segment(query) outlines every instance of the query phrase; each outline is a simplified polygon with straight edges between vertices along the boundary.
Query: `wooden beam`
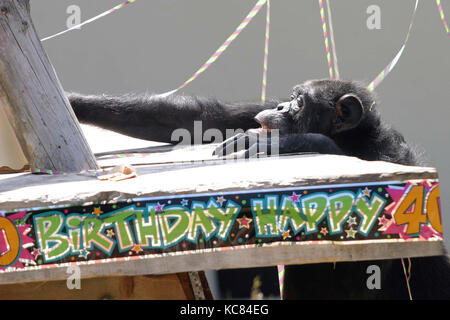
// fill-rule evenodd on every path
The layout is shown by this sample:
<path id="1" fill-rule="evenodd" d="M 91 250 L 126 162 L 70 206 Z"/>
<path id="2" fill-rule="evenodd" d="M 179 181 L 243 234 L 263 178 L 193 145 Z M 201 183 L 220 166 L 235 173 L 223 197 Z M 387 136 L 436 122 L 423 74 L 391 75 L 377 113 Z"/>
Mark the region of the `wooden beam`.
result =
<path id="1" fill-rule="evenodd" d="M 209 270 L 234 269 L 273 266 L 281 264 L 289 265 L 294 264 L 306 264 L 334 262 L 359 261 L 415 257 L 436 256 L 444 254 L 444 248 L 443 241 L 407 242 L 394 239 L 393 240 L 371 241 L 349 241 L 348 243 L 336 241 L 325 241 L 321 243 L 290 243 L 274 242 L 270 246 L 247 248 L 237 246 L 230 250 L 220 250 L 206 249 L 184 254 L 162 254 L 157 257 L 144 258 L 132 261 L 107 262 L 94 264 L 85 262 L 80 265 L 82 279 L 110 276 L 158 275 Z M 67 279 L 67 270 L 68 264 L 63 264 L 59 267 L 41 269 L 33 267 L 26 271 L 19 270 L 1 273 L 0 285 L 49 280 L 62 280 Z"/>
<path id="2" fill-rule="evenodd" d="M 31 166 L 43 169 L 49 169 L 70 172 L 77 172 L 88 169 L 98 169 L 95 159 L 85 138 L 53 68 L 42 46 L 32 22 L 29 10 L 29 0 L 2 0 L 0 4 L 0 87 L 5 94 L 0 96 L 0 105 L 5 111 L 8 119 Z"/>
<path id="3" fill-rule="evenodd" d="M 194 294 L 194 291 L 191 285 L 188 273 L 153 276 L 144 275 L 136 276 L 101 277 L 81 280 L 79 289 L 68 289 L 66 280 L 24 283 L 11 285 L 0 285 L 0 299 L 3 300 L 75 300 L 127 300 L 131 299 L 148 300 L 170 300 L 174 299 L 179 300 L 192 300 L 197 299 Z M 213 299 L 208 288 L 206 289 L 204 299 Z"/>

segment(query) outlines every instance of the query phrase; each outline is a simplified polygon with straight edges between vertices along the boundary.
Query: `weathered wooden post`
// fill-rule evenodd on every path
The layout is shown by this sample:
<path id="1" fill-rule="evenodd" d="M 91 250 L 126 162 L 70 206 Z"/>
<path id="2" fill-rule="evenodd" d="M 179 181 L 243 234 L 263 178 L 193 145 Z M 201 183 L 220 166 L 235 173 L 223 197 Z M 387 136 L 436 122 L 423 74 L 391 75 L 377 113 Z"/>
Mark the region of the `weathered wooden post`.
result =
<path id="1" fill-rule="evenodd" d="M 43 169 L 59 170 L 66 172 L 77 172 L 88 169 L 98 169 L 97 163 L 85 138 L 53 68 L 41 44 L 31 19 L 30 12 L 29 0 L 0 0 L 0 93 L 0 107 L 4 109 L 24 152 L 31 166 Z"/>

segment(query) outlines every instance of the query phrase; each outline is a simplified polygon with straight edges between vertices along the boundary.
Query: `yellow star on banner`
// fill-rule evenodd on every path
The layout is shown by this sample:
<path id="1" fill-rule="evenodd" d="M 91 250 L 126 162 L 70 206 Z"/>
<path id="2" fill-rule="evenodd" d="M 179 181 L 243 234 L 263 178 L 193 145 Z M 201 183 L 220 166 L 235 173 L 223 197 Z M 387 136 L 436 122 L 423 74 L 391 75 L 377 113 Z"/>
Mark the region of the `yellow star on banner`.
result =
<path id="1" fill-rule="evenodd" d="M 103 213 L 103 212 L 100 207 L 94 207 L 94 211 L 92 213 L 97 216 L 101 216 L 99 215 Z"/>
<path id="2" fill-rule="evenodd" d="M 366 188 L 362 190 L 363 194 L 367 197 L 370 197 L 371 192 L 370 188 L 369 190 L 367 186 Z"/>
<path id="3" fill-rule="evenodd" d="M 134 251 L 136 253 L 142 252 L 143 250 L 140 245 L 136 244 L 133 248 L 132 251 Z"/>
<path id="4" fill-rule="evenodd" d="M 291 237 L 290 233 L 288 232 L 290 231 L 284 231 L 282 234 L 283 240 L 284 240 Z"/>

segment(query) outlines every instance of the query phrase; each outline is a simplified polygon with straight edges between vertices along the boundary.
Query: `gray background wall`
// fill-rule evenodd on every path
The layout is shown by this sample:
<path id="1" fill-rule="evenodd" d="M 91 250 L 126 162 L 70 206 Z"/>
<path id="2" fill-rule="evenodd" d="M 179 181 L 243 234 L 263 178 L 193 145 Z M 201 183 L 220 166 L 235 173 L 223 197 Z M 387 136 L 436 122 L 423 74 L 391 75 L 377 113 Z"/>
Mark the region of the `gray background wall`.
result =
<path id="1" fill-rule="evenodd" d="M 65 89 L 85 93 L 165 92 L 177 87 L 190 77 L 234 30 L 257 0 L 137 0 L 135 3 L 101 20 L 55 39 L 45 42 L 45 47 Z M 430 164 L 438 168 L 441 181 L 441 194 L 447 243 L 450 248 L 450 152 L 449 148 L 450 128 L 449 122 L 450 110 L 449 100 L 450 40 L 446 35 L 434 0 L 421 0 L 413 30 L 405 52 L 394 70 L 377 89 L 382 114 L 411 142 L 424 150 Z M 332 0 L 331 3 L 339 64 L 342 78 L 370 81 L 387 65 L 399 50 L 407 32 L 415 0 L 390 1 L 386 0 Z M 317 0 L 273 0 L 268 81 L 268 96 L 288 97 L 292 85 L 308 79 L 328 77 L 320 17 Z M 185 93 L 212 95 L 224 100 L 258 100 L 260 96 L 264 44 L 265 10 L 263 9 L 222 56 L 206 72 L 184 89 Z M 119 0 L 32 0 L 32 14 L 38 32 L 43 37 L 65 29 L 68 5 L 80 5 L 83 21 L 118 4 Z M 373 3 L 381 7 L 381 30 L 368 30 L 366 8 Z M 450 20 L 450 0 L 441 0 L 445 11 Z"/>

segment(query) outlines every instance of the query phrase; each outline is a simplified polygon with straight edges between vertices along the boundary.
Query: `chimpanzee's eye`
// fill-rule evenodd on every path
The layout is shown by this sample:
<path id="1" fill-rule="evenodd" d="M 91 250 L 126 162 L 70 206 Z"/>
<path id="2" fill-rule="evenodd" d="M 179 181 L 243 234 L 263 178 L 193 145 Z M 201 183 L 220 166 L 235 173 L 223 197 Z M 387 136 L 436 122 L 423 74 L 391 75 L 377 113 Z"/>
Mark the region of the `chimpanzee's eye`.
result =
<path id="1" fill-rule="evenodd" d="M 304 103 L 303 98 L 302 94 L 301 96 L 300 94 L 297 98 L 297 103 L 298 107 L 302 107 Z"/>
<path id="2" fill-rule="evenodd" d="M 291 94 L 290 99 L 293 100 L 295 99 L 295 95 L 293 94 Z"/>

